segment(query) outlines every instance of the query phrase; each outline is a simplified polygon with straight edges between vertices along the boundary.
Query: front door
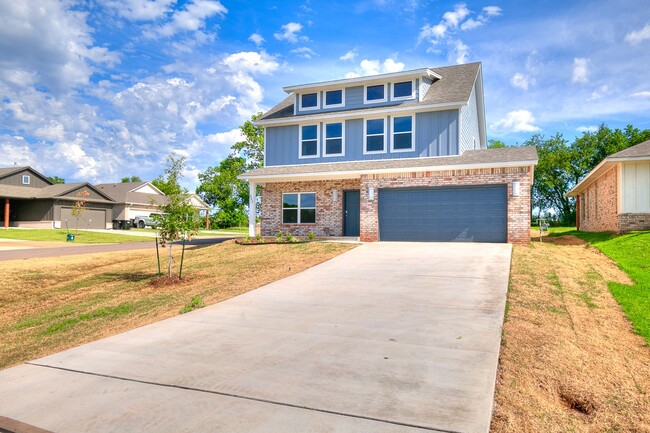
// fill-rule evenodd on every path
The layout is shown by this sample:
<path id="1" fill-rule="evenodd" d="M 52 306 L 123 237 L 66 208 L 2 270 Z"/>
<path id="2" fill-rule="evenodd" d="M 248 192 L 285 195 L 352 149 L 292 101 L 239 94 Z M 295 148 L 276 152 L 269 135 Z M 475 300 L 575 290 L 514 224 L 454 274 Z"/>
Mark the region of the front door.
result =
<path id="1" fill-rule="evenodd" d="M 353 190 L 351 191 L 344 191 L 344 236 L 359 236 L 360 230 L 360 190 Z"/>

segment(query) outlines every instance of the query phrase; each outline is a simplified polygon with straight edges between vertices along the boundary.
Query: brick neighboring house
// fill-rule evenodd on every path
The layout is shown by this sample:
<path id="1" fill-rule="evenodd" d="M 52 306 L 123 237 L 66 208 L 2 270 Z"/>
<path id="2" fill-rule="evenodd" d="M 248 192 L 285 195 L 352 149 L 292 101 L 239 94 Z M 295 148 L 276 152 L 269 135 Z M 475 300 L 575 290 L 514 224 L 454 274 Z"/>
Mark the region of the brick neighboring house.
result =
<path id="1" fill-rule="evenodd" d="M 606 157 L 571 190 L 566 195 L 576 198 L 576 223 L 578 230 L 593 232 L 598 231 L 607 231 L 622 232 L 626 231 L 650 229 L 650 140 Z"/>
<path id="2" fill-rule="evenodd" d="M 364 77 L 285 87 L 288 97 L 259 118 L 256 123 L 265 129 L 265 166 L 239 176 L 248 181 L 251 191 L 261 185 L 261 231 L 266 237 L 281 231 L 303 236 L 311 232 L 318 236 L 358 236 L 363 241 L 413 241 L 529 242 L 530 236 L 530 193 L 537 154 L 534 147 L 487 149 L 481 63 L 422 69 Z M 249 208 L 249 232 L 254 235 L 256 203 L 252 192 Z"/>

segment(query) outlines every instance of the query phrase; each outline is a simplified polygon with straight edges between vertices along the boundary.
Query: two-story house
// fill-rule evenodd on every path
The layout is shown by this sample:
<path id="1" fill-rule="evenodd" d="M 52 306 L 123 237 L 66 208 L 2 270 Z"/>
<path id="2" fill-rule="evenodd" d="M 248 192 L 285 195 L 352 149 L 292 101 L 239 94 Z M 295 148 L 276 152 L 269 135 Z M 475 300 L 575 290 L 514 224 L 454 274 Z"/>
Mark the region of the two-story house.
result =
<path id="1" fill-rule="evenodd" d="M 261 186 L 261 231 L 266 237 L 280 231 L 304 236 L 311 232 L 318 236 L 359 236 L 362 241 L 418 241 L 528 242 L 530 226 L 530 192 L 537 155 L 534 147 L 487 149 L 481 63 L 462 65 L 424 69 L 285 87 L 288 97 L 260 117 L 256 123 L 264 128 L 265 157 L 264 166 L 241 175 L 250 184 L 251 200 L 249 208 L 250 234 L 254 234 L 256 209 L 255 188 Z"/>

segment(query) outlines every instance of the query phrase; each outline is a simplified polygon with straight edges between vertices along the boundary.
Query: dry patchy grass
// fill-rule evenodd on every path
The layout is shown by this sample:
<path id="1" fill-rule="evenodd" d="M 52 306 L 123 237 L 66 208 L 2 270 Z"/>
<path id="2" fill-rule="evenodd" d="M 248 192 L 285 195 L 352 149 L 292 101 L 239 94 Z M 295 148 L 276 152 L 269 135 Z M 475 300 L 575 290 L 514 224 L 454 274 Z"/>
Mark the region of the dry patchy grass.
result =
<path id="1" fill-rule="evenodd" d="M 352 248 L 350 244 L 320 243 L 250 246 L 240 246 L 231 241 L 222 244 L 204 247 L 195 247 L 186 251 L 182 281 L 175 284 L 152 284 L 156 271 L 155 250 L 98 254 L 0 262 L 0 341 L 0 369 L 176 315 L 195 297 L 199 297 L 206 305 L 224 300 L 298 272 L 327 260 Z"/>
<path id="2" fill-rule="evenodd" d="M 631 284 L 628 277 L 604 255 L 573 236 L 545 239 L 543 244 L 535 242 L 525 246 L 514 246 L 507 314 L 504 326 L 494 413 L 491 431 L 496 432 L 650 432 L 650 351 L 641 337 L 633 333 L 630 324 L 607 288 L 607 281 Z"/>

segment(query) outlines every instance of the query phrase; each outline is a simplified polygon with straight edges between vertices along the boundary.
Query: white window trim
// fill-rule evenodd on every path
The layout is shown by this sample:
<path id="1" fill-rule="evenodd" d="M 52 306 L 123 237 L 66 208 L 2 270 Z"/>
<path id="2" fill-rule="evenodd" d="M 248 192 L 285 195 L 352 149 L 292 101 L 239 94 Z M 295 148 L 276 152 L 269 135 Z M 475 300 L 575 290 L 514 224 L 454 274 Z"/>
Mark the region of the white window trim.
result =
<path id="1" fill-rule="evenodd" d="M 302 223 L 300 220 L 300 210 L 303 209 L 300 204 L 301 202 L 301 194 L 314 194 L 315 198 L 315 207 L 303 207 L 306 209 L 314 209 L 316 215 L 317 203 L 317 196 L 316 192 L 308 191 L 304 192 L 286 192 L 282 193 L 282 214 L 281 219 L 283 225 L 294 225 L 298 224 L 305 225 L 316 225 L 316 217 L 314 223 Z M 294 194 L 298 195 L 298 208 L 284 208 L 284 194 Z M 284 223 L 284 209 L 297 209 L 297 223 Z"/>
<path id="2" fill-rule="evenodd" d="M 29 185 L 31 182 L 31 177 L 28 175 L 22 175 L 22 177 L 21 181 L 23 185 Z"/>
<path id="3" fill-rule="evenodd" d="M 388 91 L 387 84 L 383 83 L 385 84 L 376 84 L 364 85 L 364 104 L 373 104 L 378 103 L 387 102 L 387 96 Z M 367 97 L 367 91 L 368 87 L 374 87 L 377 86 L 383 86 L 384 90 L 384 98 L 382 99 L 372 100 L 368 100 Z"/>
<path id="4" fill-rule="evenodd" d="M 326 90 L 324 91 L 323 102 L 323 108 L 336 108 L 345 107 L 345 88 L 341 89 L 337 89 Z M 327 102 L 327 92 L 337 91 L 339 90 L 342 92 L 341 95 L 341 101 L 343 101 L 339 104 L 334 104 L 328 105 Z"/>
<path id="5" fill-rule="evenodd" d="M 372 117 L 368 118 L 363 118 L 363 155 L 382 154 L 387 153 L 388 144 L 387 129 L 387 121 L 386 117 L 373 118 Z M 383 132 L 384 140 L 384 147 L 382 151 L 367 151 L 367 121 L 372 120 L 379 120 L 379 119 L 383 120 L 384 128 L 384 134 Z M 376 136 L 380 134 L 373 134 L 370 136 Z"/>
<path id="6" fill-rule="evenodd" d="M 315 92 L 302 93 L 298 95 L 299 109 L 299 111 L 311 111 L 320 109 L 320 100 L 321 92 L 317 91 Z M 306 94 L 312 94 L 315 93 L 317 97 L 317 102 L 315 107 L 303 107 L 302 104 L 302 96 Z"/>
<path id="7" fill-rule="evenodd" d="M 391 83 L 391 100 L 394 101 L 408 100 L 415 99 L 416 97 L 416 84 L 415 80 L 406 80 L 404 81 L 400 81 Z M 395 84 L 408 82 L 410 81 L 412 86 L 412 91 L 411 95 L 407 96 L 399 97 L 395 97 Z"/>
<path id="8" fill-rule="evenodd" d="M 323 137 L 324 135 L 323 144 L 323 157 L 332 157 L 345 156 L 345 121 L 338 122 L 327 122 L 323 124 Z M 327 125 L 330 124 L 339 124 L 339 122 L 342 126 L 341 133 L 342 134 L 341 139 L 342 140 L 341 147 L 341 153 L 337 153 L 335 154 L 331 153 L 327 153 Z M 337 137 L 330 137 L 333 138 L 339 138 Z"/>
<path id="9" fill-rule="evenodd" d="M 411 152 L 415 151 L 415 126 L 416 116 L 412 115 L 407 115 L 403 116 L 391 116 L 391 131 L 390 148 L 391 148 L 390 152 L 393 153 Z M 395 149 L 394 146 L 395 126 L 395 117 L 411 117 L 411 124 L 412 128 L 411 131 L 411 147 L 407 149 Z M 396 134 L 401 134 L 400 132 Z"/>
<path id="10" fill-rule="evenodd" d="M 299 154 L 299 159 L 311 159 L 320 157 L 320 123 L 311 123 L 307 124 L 303 124 L 299 125 L 299 144 L 298 148 Z M 316 155 L 308 155 L 302 156 L 302 129 L 306 126 L 316 126 Z"/>

